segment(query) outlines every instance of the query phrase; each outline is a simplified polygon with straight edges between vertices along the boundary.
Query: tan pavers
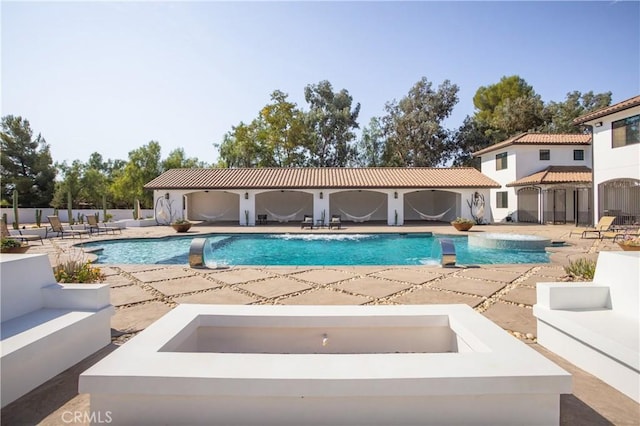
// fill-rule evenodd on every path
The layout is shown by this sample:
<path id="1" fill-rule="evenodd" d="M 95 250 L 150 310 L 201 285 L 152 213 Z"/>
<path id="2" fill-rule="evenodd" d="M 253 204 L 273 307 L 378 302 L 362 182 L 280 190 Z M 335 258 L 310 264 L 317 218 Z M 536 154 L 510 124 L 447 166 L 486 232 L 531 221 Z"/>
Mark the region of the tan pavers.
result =
<path id="1" fill-rule="evenodd" d="M 321 289 L 293 297 L 283 299 L 279 301 L 280 304 L 291 305 L 360 305 L 371 300 L 362 296 L 351 295 L 341 292 L 328 289 Z"/>
<path id="2" fill-rule="evenodd" d="M 448 277 L 434 283 L 430 286 L 442 289 L 487 297 L 488 297 L 501 289 L 506 285 L 505 283 L 477 280 L 461 277 Z"/>
<path id="3" fill-rule="evenodd" d="M 286 266 L 282 267 L 278 266 L 266 266 L 263 271 L 270 273 L 282 275 L 286 275 L 294 273 L 298 273 L 306 271 L 311 269 L 314 267 L 302 266 Z"/>
<path id="4" fill-rule="evenodd" d="M 378 279 L 371 277 L 356 278 L 358 279 L 343 282 L 336 285 L 336 287 L 352 293 L 360 294 L 376 298 L 384 298 L 403 290 L 410 288 L 410 284 L 393 281 Z"/>
<path id="5" fill-rule="evenodd" d="M 487 267 L 493 270 L 505 271 L 509 271 L 521 274 L 525 273 L 538 265 L 532 264 L 517 264 L 515 265 L 487 265 Z"/>
<path id="6" fill-rule="evenodd" d="M 142 330 L 171 310 L 171 307 L 166 304 L 159 302 L 150 302 L 129 307 L 117 309 L 115 314 L 111 320 L 111 327 L 116 330 L 123 332 L 132 332 Z"/>
<path id="7" fill-rule="evenodd" d="M 464 277 L 495 281 L 509 283 L 518 278 L 521 274 L 517 272 L 500 270 L 494 270 L 486 268 L 471 268 L 463 270 L 458 274 Z"/>
<path id="8" fill-rule="evenodd" d="M 187 293 L 191 292 L 217 288 L 221 287 L 221 284 L 199 276 L 192 276 L 189 277 L 149 283 L 149 285 L 153 287 L 162 293 L 169 296 L 179 294 Z"/>
<path id="9" fill-rule="evenodd" d="M 255 282 L 237 285 L 238 287 L 263 297 L 267 298 L 271 298 L 302 291 L 311 288 L 311 285 L 288 278 L 280 277 Z"/>
<path id="10" fill-rule="evenodd" d="M 297 274 L 293 275 L 293 277 L 314 283 L 319 284 L 328 284 L 348 279 L 354 278 L 356 275 L 339 270 L 331 269 L 325 269 L 321 268 L 319 269 L 315 269 Z"/>
<path id="11" fill-rule="evenodd" d="M 535 275 L 541 275 L 539 276 L 558 278 L 563 277 L 567 275 L 567 273 L 565 272 L 563 267 L 553 266 L 555 267 L 543 267 L 536 271 Z"/>
<path id="12" fill-rule="evenodd" d="M 391 279 L 391 280 L 409 282 L 415 284 L 421 284 L 440 277 L 441 274 L 423 269 L 411 269 L 397 268 L 397 267 L 374 274 L 373 275 L 384 278 Z"/>
<path id="13" fill-rule="evenodd" d="M 152 300 L 156 298 L 156 296 L 136 285 L 131 285 L 127 286 L 123 286 L 112 288 L 110 290 L 110 294 L 111 302 L 114 306 L 118 306 Z"/>
<path id="14" fill-rule="evenodd" d="M 340 269 L 360 276 L 364 276 L 389 269 L 394 268 L 394 266 L 387 266 L 383 265 L 381 266 L 341 266 Z"/>
<path id="15" fill-rule="evenodd" d="M 117 265 L 113 265 L 124 271 L 129 273 L 147 271 L 153 270 L 162 269 L 166 267 L 166 265 L 141 264 L 140 264 L 119 264 Z"/>
<path id="16" fill-rule="evenodd" d="M 489 307 L 483 314 L 501 327 L 507 330 L 516 331 L 524 334 L 529 333 L 536 335 L 536 322 L 533 316 L 533 310 L 529 308 L 525 308 L 500 302 L 497 302 Z"/>
<path id="17" fill-rule="evenodd" d="M 229 288 L 223 288 L 214 290 L 200 293 L 195 293 L 190 295 L 180 296 L 173 299 L 178 303 L 192 303 L 215 304 L 248 304 L 259 300 L 235 291 Z"/>
<path id="18" fill-rule="evenodd" d="M 509 301 L 515 303 L 528 305 L 533 306 L 536 302 L 536 289 L 527 287 L 519 287 L 511 290 L 500 298 L 504 300 Z"/>
<path id="19" fill-rule="evenodd" d="M 257 269 L 248 268 L 246 269 L 233 269 L 228 271 L 215 273 L 207 275 L 216 280 L 229 284 L 235 284 L 274 277 L 274 275 Z"/>
<path id="20" fill-rule="evenodd" d="M 392 299 L 392 301 L 401 304 L 466 304 L 472 307 L 475 307 L 481 303 L 482 299 L 478 297 L 434 290 L 427 288 L 421 288 Z"/>
<path id="21" fill-rule="evenodd" d="M 193 272 L 187 271 L 181 268 L 167 268 L 163 269 L 141 272 L 137 272 L 131 273 L 135 278 L 143 282 L 148 283 L 170 279 L 180 278 L 187 277 L 196 275 Z"/>
<path id="22" fill-rule="evenodd" d="M 121 273 L 120 272 L 117 268 L 106 266 L 100 265 L 96 265 L 101 271 L 103 275 L 107 276 L 116 276 Z"/>
<path id="23" fill-rule="evenodd" d="M 112 287 L 116 287 L 121 286 L 130 285 L 134 283 L 135 282 L 131 279 L 122 275 L 108 275 L 110 276 L 106 276 L 104 283 L 109 284 L 111 288 Z"/>
<path id="24" fill-rule="evenodd" d="M 558 281 L 561 277 L 540 276 L 542 275 L 533 274 L 517 284 L 520 286 L 526 286 L 534 288 L 536 287 L 537 283 L 542 282 L 553 282 Z"/>

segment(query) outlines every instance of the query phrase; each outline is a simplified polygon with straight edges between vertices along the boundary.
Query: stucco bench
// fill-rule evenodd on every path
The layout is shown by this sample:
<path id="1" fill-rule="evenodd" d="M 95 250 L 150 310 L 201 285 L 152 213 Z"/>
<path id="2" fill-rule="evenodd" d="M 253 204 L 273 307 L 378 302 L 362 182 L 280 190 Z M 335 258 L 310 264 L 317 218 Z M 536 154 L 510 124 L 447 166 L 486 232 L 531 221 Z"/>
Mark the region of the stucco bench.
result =
<path id="1" fill-rule="evenodd" d="M 104 284 L 56 284 L 47 255 L 3 255 L 1 261 L 2 321 L 0 325 L 1 347 L 1 388 L 2 408 L 9 403 L 95 352 L 110 342 L 110 318 L 114 311 L 109 301 L 109 286 Z"/>
<path id="2" fill-rule="evenodd" d="M 593 283 L 537 283 L 537 302 L 533 310 L 537 322 L 538 342 L 549 349 L 616 388 L 640 403 L 640 322 L 639 318 L 640 304 L 640 253 L 626 252 L 600 252 Z"/>

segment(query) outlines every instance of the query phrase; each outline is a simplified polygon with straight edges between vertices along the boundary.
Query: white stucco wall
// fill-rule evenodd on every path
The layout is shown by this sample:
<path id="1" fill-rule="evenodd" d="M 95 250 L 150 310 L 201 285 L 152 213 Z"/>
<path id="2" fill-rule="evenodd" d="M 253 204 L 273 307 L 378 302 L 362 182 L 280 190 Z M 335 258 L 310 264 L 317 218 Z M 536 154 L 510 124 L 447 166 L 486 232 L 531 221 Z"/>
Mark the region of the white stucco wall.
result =
<path id="1" fill-rule="evenodd" d="M 594 189 L 593 193 L 594 199 L 594 224 L 599 220 L 598 214 L 599 198 L 598 184 L 612 180 L 626 178 L 640 179 L 640 144 L 627 145 L 622 147 L 612 148 L 612 122 L 636 115 L 640 114 L 640 106 L 629 109 L 584 123 L 593 126 L 593 151 Z M 594 127 L 595 123 L 601 123 L 603 124 L 598 127 Z"/>
<path id="2" fill-rule="evenodd" d="M 516 172 L 516 151 L 513 146 L 487 153 L 481 156 L 481 172 L 503 186 L 498 189 L 492 188 L 488 197 L 484 201 L 489 205 L 494 222 L 499 222 L 504 220 L 509 214 L 517 209 L 517 201 L 515 188 L 511 187 L 506 187 L 506 184 L 514 181 L 518 179 Z M 496 193 L 504 191 L 508 192 L 508 208 L 497 208 Z M 496 170 L 496 155 L 501 154 L 507 151 L 507 169 Z"/>

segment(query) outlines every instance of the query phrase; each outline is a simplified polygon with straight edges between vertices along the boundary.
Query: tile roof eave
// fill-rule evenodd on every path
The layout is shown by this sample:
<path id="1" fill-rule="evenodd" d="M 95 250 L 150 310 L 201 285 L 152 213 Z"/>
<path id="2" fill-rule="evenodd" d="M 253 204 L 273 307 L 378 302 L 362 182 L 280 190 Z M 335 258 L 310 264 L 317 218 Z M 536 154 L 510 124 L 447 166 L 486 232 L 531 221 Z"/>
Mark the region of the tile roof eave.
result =
<path id="1" fill-rule="evenodd" d="M 149 190 L 245 190 L 286 190 L 335 189 L 430 189 L 434 188 L 443 189 L 465 189 L 484 188 L 488 189 L 493 188 L 499 188 L 502 186 L 498 184 L 488 185 L 480 184 L 478 185 L 435 185 L 389 186 L 355 186 L 351 185 L 343 186 L 248 186 L 226 187 L 198 186 L 149 186 L 145 185 L 143 188 Z"/>
<path id="2" fill-rule="evenodd" d="M 574 119 L 573 123 L 577 125 L 584 124 L 591 121 L 619 112 L 635 107 L 640 106 L 640 96 L 636 96 L 618 103 L 583 115 Z"/>

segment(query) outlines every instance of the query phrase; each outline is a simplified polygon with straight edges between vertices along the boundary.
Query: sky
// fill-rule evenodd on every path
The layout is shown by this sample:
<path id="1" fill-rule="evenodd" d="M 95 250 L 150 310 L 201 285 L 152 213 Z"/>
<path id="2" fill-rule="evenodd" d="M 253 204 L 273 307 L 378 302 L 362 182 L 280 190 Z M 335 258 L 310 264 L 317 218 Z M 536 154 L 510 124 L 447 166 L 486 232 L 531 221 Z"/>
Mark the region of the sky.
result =
<path id="1" fill-rule="evenodd" d="M 98 152 L 106 159 L 127 159 L 129 152 L 154 140 L 161 144 L 163 160 L 175 148 L 183 148 L 187 156 L 212 164 L 219 159 L 214 144 L 241 122 L 250 123 L 269 102 L 272 91 L 283 90 L 302 110 L 309 110 L 303 96 L 305 86 L 328 80 L 336 92 L 345 88 L 361 108 L 358 121 L 362 129 L 372 117 L 385 115 L 384 104 L 403 97 L 424 76 L 436 87 L 447 80 L 459 87 L 459 101 L 445 124 L 450 130 L 459 127 L 466 116 L 474 114 L 473 97 L 479 87 L 498 83 L 503 76 L 519 75 L 547 102 L 563 102 L 570 91 L 612 92 L 613 104 L 640 94 L 640 2 L 577 2 L 461 2 L 310 2 L 118 1 L 24 2 L 4 0 L 1 5 L 1 115 L 21 116 L 29 121 L 35 134 L 40 133 L 50 146 L 54 162 L 87 161 L 91 153 Z"/>

